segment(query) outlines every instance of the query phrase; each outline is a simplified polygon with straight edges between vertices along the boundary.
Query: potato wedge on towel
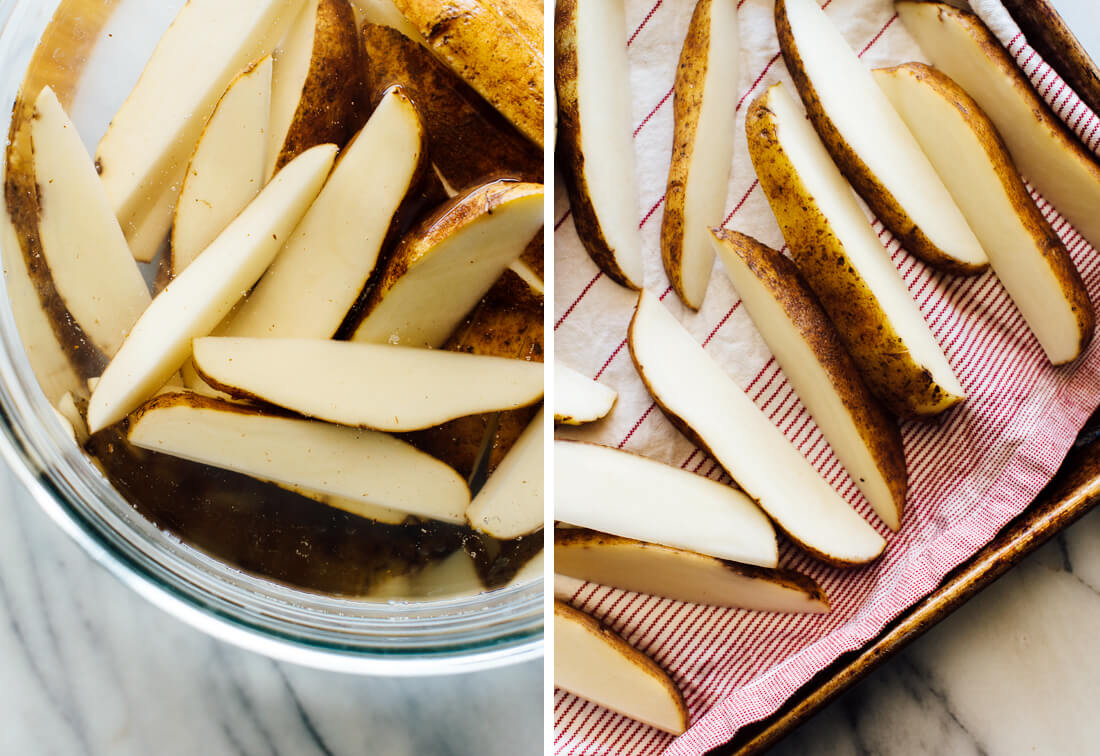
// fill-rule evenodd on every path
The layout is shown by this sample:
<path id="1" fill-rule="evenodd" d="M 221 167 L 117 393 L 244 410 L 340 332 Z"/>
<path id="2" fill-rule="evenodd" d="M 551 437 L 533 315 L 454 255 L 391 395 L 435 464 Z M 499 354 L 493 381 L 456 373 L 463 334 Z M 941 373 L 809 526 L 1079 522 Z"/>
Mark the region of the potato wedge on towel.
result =
<path id="1" fill-rule="evenodd" d="M 562 0 L 556 4 L 555 31 L 555 73 L 559 120 L 558 152 L 576 230 L 590 257 L 606 275 L 626 287 L 640 289 L 645 282 L 639 222 L 640 207 L 631 121 L 631 96 L 623 0 Z"/>
<path id="2" fill-rule="evenodd" d="M 1015 62 L 977 16 L 942 3 L 930 2 L 896 2 L 899 18 L 935 67 L 960 85 L 979 105 L 997 128 L 1021 173 L 1074 227 L 1093 247 L 1100 247 L 1100 161 L 1088 151 L 1034 90 Z"/>
<path id="3" fill-rule="evenodd" d="M 777 83 L 751 104 L 745 120 L 749 149 L 761 186 L 772 207 L 795 262 L 834 324 L 870 388 L 900 417 L 931 416 L 944 411 L 965 398 L 963 390 L 902 279 L 871 226 L 852 191 L 794 99 Z"/>
<path id="4" fill-rule="evenodd" d="M 692 603 L 770 612 L 823 613 L 830 609 L 823 590 L 811 579 L 794 571 L 749 566 L 696 553 L 584 529 L 555 530 L 554 567 L 557 574 L 616 588 Z"/>
<path id="5" fill-rule="evenodd" d="M 555 422 L 567 425 L 579 425 L 601 419 L 609 413 L 617 400 L 617 392 L 612 389 L 589 378 L 559 362 L 555 363 L 555 382 L 554 415 Z"/>
<path id="6" fill-rule="evenodd" d="M 388 434 L 349 428 L 303 419 L 267 414 L 240 405 L 190 394 L 163 394 L 144 405 L 131 420 L 128 439 L 136 446 L 303 489 L 353 499 L 450 522 L 461 522 L 470 495 L 464 481 L 449 467 Z"/>
<path id="7" fill-rule="evenodd" d="M 875 213 L 907 249 L 930 264 L 955 273 L 972 274 L 987 268 L 987 256 L 947 189 L 896 112 L 875 83 L 869 69 L 863 64 L 815 0 L 777 0 L 775 7 L 776 27 L 785 62 L 814 126 L 839 168 Z"/>
<path id="8" fill-rule="evenodd" d="M 997 130 L 972 97 L 946 75 L 922 63 L 912 63 L 875 72 L 876 80 L 888 95 L 947 185 L 988 252 L 992 267 L 1053 364 L 1064 364 L 1076 360 L 1091 340 L 1095 329 L 1095 314 L 1083 281 L 1063 243 L 1035 206 Z"/>
<path id="9" fill-rule="evenodd" d="M 742 492 L 699 475 L 628 452 L 584 442 L 557 440 L 554 444 L 555 518 L 575 526 L 762 567 L 775 567 L 779 561 L 775 530 L 765 514 Z"/>
<path id="10" fill-rule="evenodd" d="M 471 503 L 466 514 L 470 527 L 502 540 L 514 539 L 540 530 L 543 526 L 545 412 L 541 409 L 520 436 Z"/>
<path id="11" fill-rule="evenodd" d="M 671 284 L 685 304 L 696 310 L 701 306 L 714 264 L 714 251 L 708 236 L 708 228 L 721 223 L 732 164 L 735 131 L 733 127 L 738 99 L 740 44 L 736 0 L 699 0 L 695 8 L 680 57 L 674 88 L 674 138 L 661 232 L 662 257 Z"/>
<path id="12" fill-rule="evenodd" d="M 323 144 L 304 153 L 285 168 L 202 254 L 158 295 L 142 315 L 99 380 L 89 402 L 88 417 L 89 431 L 94 433 L 121 420 L 166 383 L 191 355 L 192 339 L 209 334 L 262 275 L 319 192 L 334 162 L 336 147 Z"/>
<path id="13" fill-rule="evenodd" d="M 741 488 L 804 550 L 825 562 L 840 566 L 865 564 L 880 556 L 886 541 L 848 505 L 691 336 L 653 294 L 642 291 L 627 339 L 637 371 L 659 406 L 677 427 L 722 465 Z M 563 515 L 564 520 L 577 524 L 575 520 Z"/>
<path id="14" fill-rule="evenodd" d="M 555 686 L 618 713 L 672 734 L 682 734 L 689 726 L 689 714 L 682 695 L 670 677 L 650 658 L 628 644 L 621 637 L 592 617 L 560 601 L 554 601 L 554 682 Z"/>

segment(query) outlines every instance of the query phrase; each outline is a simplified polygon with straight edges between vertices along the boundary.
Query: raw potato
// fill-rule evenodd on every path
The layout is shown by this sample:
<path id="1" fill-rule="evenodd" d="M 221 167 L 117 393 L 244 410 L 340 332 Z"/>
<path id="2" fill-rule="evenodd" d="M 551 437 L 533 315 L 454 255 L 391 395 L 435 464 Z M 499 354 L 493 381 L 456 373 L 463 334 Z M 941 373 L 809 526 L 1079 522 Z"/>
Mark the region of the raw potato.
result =
<path id="1" fill-rule="evenodd" d="M 559 113 L 558 155 L 560 168 L 567 188 L 576 232 L 594 262 L 606 275 L 627 288 L 640 289 L 645 282 L 639 228 L 639 199 L 631 121 L 631 98 L 623 0 L 561 0 L 556 5 L 555 32 L 555 75 Z"/>
<path id="2" fill-rule="evenodd" d="M 368 92 L 372 100 L 390 86 L 398 85 L 404 88 L 415 103 L 429 135 L 432 161 L 448 185 L 461 189 L 499 177 L 514 177 L 521 180 L 543 183 L 543 154 L 453 72 L 433 57 L 429 51 L 393 28 L 367 23 L 362 29 L 362 35 Z"/>
<path id="3" fill-rule="evenodd" d="M 149 290 L 128 248 L 124 236 L 80 136 L 50 87 L 45 87 L 37 98 L 31 129 L 39 207 L 38 230 L 44 263 L 67 312 L 93 344 L 109 358 L 115 354 L 132 327 L 150 302 Z"/>
<path id="4" fill-rule="evenodd" d="M 835 328 L 793 263 L 776 251 L 743 234 L 722 230 L 714 232 L 713 243 L 743 304 L 786 376 L 836 455 L 881 520 L 894 532 L 899 529 L 907 491 L 907 472 L 901 436 L 897 424 L 867 388 Z"/>
<path id="5" fill-rule="evenodd" d="M 356 13 L 357 26 L 370 25 L 375 25 L 393 28 L 409 39 L 426 46 L 427 42 L 410 22 L 401 13 L 397 8 L 393 0 L 351 0 Z"/>
<path id="6" fill-rule="evenodd" d="M 337 151 L 333 145 L 322 145 L 308 151 L 290 163 L 204 252 L 154 299 L 130 332 L 122 346 L 101 377 L 89 402 L 88 418 L 89 430 L 94 433 L 121 420 L 164 385 L 191 355 L 192 339 L 209 334 L 242 296 L 259 279 L 320 190 L 332 166 Z"/>
<path id="7" fill-rule="evenodd" d="M 740 47 L 736 0 L 699 0 L 695 8 L 680 57 L 674 88 L 674 138 L 661 231 L 661 247 L 664 266 L 674 290 L 689 307 L 698 310 L 705 296 L 714 262 L 714 251 L 707 234 L 708 228 L 721 222 L 732 165 L 735 129 L 731 127 L 734 122 L 738 97 Z"/>
<path id="8" fill-rule="evenodd" d="M 394 0 L 395 5 L 420 33 L 436 56 L 446 64 L 492 105 L 535 145 L 543 149 L 544 109 L 543 4 L 537 0 Z"/>
<path id="9" fill-rule="evenodd" d="M 543 503 L 545 412 L 540 410 L 515 443 L 471 503 L 465 515 L 472 528 L 502 540 L 514 539 L 535 532 L 543 527 Z"/>
<path id="10" fill-rule="evenodd" d="M 250 295 L 219 329 L 219 335 L 327 339 L 334 336 L 366 285 L 405 200 L 426 168 L 427 140 L 415 107 L 402 89 L 395 87 L 387 92 L 365 126 L 341 154 L 328 181 L 285 246 Z"/>
<path id="11" fill-rule="evenodd" d="M 754 567 L 691 552 L 583 529 L 555 530 L 555 573 L 582 580 L 625 590 L 692 603 L 770 612 L 823 613 L 829 611 L 828 599 L 815 581 L 794 571 Z"/>
<path id="12" fill-rule="evenodd" d="M 362 319 L 351 338 L 357 341 L 435 348 L 443 343 L 523 249 L 542 224 L 543 186 L 535 184 L 498 181 L 476 188 L 437 211 L 395 249 L 364 305 Z"/>
<path id="13" fill-rule="evenodd" d="M 96 151 L 96 163 L 106 191 L 136 259 L 145 262 L 152 260 L 170 228 L 173 210 L 189 160 L 205 123 L 231 80 L 249 65 L 272 51 L 303 0 L 242 0 L 228 4 L 223 0 L 188 0 L 156 47 L 137 84 L 111 122 Z M 202 55 L 195 55 L 196 40 L 202 40 Z"/>
<path id="14" fill-rule="evenodd" d="M 775 7 L 776 27 L 785 62 L 810 118 L 838 167 L 875 213 L 905 248 L 930 264 L 954 273 L 973 274 L 988 266 L 987 256 L 956 204 L 908 129 L 875 83 L 871 74 L 815 0 L 777 0 Z"/>
<path id="15" fill-rule="evenodd" d="M 177 275 L 254 199 L 265 183 L 266 135 L 270 113 L 272 70 L 272 57 L 268 55 L 238 76 L 229 86 L 203 130 L 190 161 L 174 213 L 170 251 L 170 276 Z"/>
<path id="16" fill-rule="evenodd" d="M 585 376 L 560 362 L 555 362 L 555 379 L 554 418 L 556 422 L 568 425 L 579 425 L 601 419 L 609 413 L 617 400 L 617 392 Z"/>
<path id="17" fill-rule="evenodd" d="M 361 124 L 359 112 L 364 106 L 361 54 L 354 14 L 347 0 L 307 0 L 280 48 L 275 52 L 265 176 L 268 180 L 289 161 L 309 148 L 320 144 L 331 143 L 343 148 Z"/>
<path id="18" fill-rule="evenodd" d="M 865 564 L 880 556 L 886 541 L 847 504 L 668 311 L 653 294 L 643 291 L 630 327 L 628 342 L 638 374 L 665 414 L 683 432 L 722 465 L 738 485 L 805 551 L 827 563 L 842 566 Z M 575 517 L 565 516 L 565 520 L 579 525 Z"/>
<path id="19" fill-rule="evenodd" d="M 834 324 L 868 385 L 895 414 L 904 417 L 934 416 L 964 399 L 963 390 L 907 288 L 871 226 L 855 196 L 806 118 L 781 84 L 775 84 L 752 103 L 745 119 L 749 150 L 760 184 L 772 207 L 795 262 Z"/>
<path id="20" fill-rule="evenodd" d="M 672 680 L 654 661 L 631 646 L 619 636 L 594 618 L 559 601 L 554 601 L 554 682 L 555 686 L 623 715 L 675 735 L 683 733 L 689 725 L 689 714 L 682 695 Z"/>
<path id="21" fill-rule="evenodd" d="M 993 269 L 1055 366 L 1076 360 L 1090 342 L 1095 329 L 1095 316 L 1087 290 L 1063 243 L 1035 206 L 995 126 L 970 96 L 948 77 L 923 63 L 912 63 L 876 72 L 876 79 L 899 111 L 949 188 L 988 252 Z"/>
<path id="22" fill-rule="evenodd" d="M 382 506 L 357 498 L 332 495 L 310 490 L 296 485 L 281 483 L 271 480 L 266 480 L 271 484 L 331 507 L 345 511 L 360 517 L 382 523 L 395 525 L 404 523 L 410 516 L 408 512 Z M 206 397 L 216 399 L 218 397 Z"/>
<path id="23" fill-rule="evenodd" d="M 258 400 L 313 418 L 344 425 L 393 432 L 419 430 L 475 413 L 515 409 L 540 402 L 543 393 L 542 364 L 520 360 L 396 346 L 313 339 L 223 338 L 195 338 L 193 361 L 204 382 L 233 396 Z"/>
<path id="24" fill-rule="evenodd" d="M 929 2 L 897 2 L 896 6 L 901 20 L 936 68 L 951 78 L 972 97 L 995 125 L 1021 173 L 1076 229 L 1094 247 L 1100 248 L 1100 181 L 1100 162 L 1084 147 L 1038 95 L 1010 56 L 976 16 L 941 3 Z"/>
<path id="25" fill-rule="evenodd" d="M 128 438 L 135 446 L 316 492 L 354 499 L 448 522 L 460 522 L 470 494 L 464 481 L 450 468 L 387 434 L 348 428 L 307 420 L 267 414 L 235 404 L 187 393 L 165 394 L 145 404 L 131 419 Z"/>
<path id="26" fill-rule="evenodd" d="M 776 534 L 771 522 L 755 503 L 737 489 L 720 484 L 702 476 L 627 452 L 602 446 L 580 442 L 558 440 L 554 442 L 555 519 L 593 530 L 762 567 L 775 567 L 778 562 Z"/>

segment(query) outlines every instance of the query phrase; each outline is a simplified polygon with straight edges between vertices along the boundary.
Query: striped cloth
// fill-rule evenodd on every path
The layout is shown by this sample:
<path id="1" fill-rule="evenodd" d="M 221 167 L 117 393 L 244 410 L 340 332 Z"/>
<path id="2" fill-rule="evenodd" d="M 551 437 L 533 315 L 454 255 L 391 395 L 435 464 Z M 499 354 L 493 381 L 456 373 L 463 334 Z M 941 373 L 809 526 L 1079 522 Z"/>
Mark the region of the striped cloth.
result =
<path id="1" fill-rule="evenodd" d="M 825 588 L 834 610 L 824 616 L 774 615 L 685 604 L 586 584 L 573 595 L 572 604 L 600 618 L 669 671 L 686 696 L 694 726 L 677 740 L 558 690 L 555 695 L 555 745 L 558 754 L 699 754 L 730 739 L 740 727 L 768 716 L 813 675 L 846 652 L 860 648 L 894 618 L 934 588 L 946 573 L 973 554 L 1028 505 L 1053 474 L 1100 397 L 1100 348 L 1096 343 L 1071 367 L 1053 368 L 993 274 L 963 279 L 934 272 L 902 250 L 880 223 L 874 226 L 969 394 L 967 402 L 931 422 L 902 425 L 911 484 L 902 532 L 893 535 L 881 527 L 793 393 L 751 323 L 719 264 L 700 313 L 688 312 L 669 289 L 660 261 L 658 237 L 672 134 L 672 81 L 693 3 L 688 0 L 627 0 L 636 148 L 641 188 L 640 220 L 648 285 L 838 491 L 888 538 L 886 556 L 867 568 L 846 572 L 821 565 L 788 544 L 781 545 L 780 564 L 808 573 Z M 636 296 L 601 275 L 583 251 L 570 220 L 564 191 L 557 187 L 555 340 L 558 359 L 619 390 L 620 398 L 612 416 L 594 427 L 560 431 L 560 435 L 623 447 L 717 480 L 730 481 L 716 464 L 674 429 L 655 406 L 634 371 L 624 339 Z M 773 0 L 741 0 L 742 76 L 735 162 L 724 223 L 779 248 L 783 241 L 748 159 L 743 126 L 745 106 L 774 80 L 790 81 L 778 51 L 772 19 Z M 828 0 L 825 10 L 872 67 L 925 59 L 897 19 L 890 0 Z M 1009 48 L 1042 92 L 1094 148 L 1100 121 L 1082 107 L 1019 35 Z M 1037 194 L 1039 208 L 1066 242 L 1094 300 L 1100 302 L 1100 263 L 1094 250 Z"/>

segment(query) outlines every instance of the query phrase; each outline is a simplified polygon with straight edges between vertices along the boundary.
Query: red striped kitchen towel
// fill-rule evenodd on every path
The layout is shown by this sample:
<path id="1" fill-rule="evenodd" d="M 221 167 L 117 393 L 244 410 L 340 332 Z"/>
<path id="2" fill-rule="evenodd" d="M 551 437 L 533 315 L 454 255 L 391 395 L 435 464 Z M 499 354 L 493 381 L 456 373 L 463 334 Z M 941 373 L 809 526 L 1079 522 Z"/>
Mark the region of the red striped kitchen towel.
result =
<path id="1" fill-rule="evenodd" d="M 781 564 L 811 574 L 828 593 L 834 611 L 822 616 L 774 615 L 685 604 L 591 585 L 578 589 L 572 603 L 600 618 L 670 671 L 686 696 L 694 726 L 677 740 L 558 690 L 555 696 L 555 741 L 558 754 L 699 754 L 730 739 L 741 726 L 768 716 L 815 673 L 846 652 L 859 648 L 897 615 L 932 590 L 946 573 L 978 550 L 1027 505 L 1051 477 L 1100 397 L 1100 347 L 1097 342 L 1071 367 L 1053 368 L 992 273 L 972 279 L 936 273 L 907 254 L 877 222 L 876 228 L 968 392 L 968 401 L 932 422 L 903 425 L 911 485 L 902 532 L 889 534 L 886 556 L 873 565 L 853 572 L 827 568 L 787 545 L 781 547 Z M 869 509 L 792 392 L 718 266 L 701 312 L 688 312 L 669 289 L 660 261 L 658 236 L 672 132 L 671 88 L 680 47 L 692 9 L 692 0 L 627 0 L 636 148 L 641 186 L 640 222 L 643 236 L 647 283 L 845 498 L 878 527 Z M 569 218 L 567 201 L 559 186 L 557 197 L 555 336 L 558 359 L 617 389 L 621 395 L 613 415 L 595 427 L 564 431 L 560 434 L 622 447 L 727 482 L 723 470 L 673 428 L 656 407 L 634 372 L 624 339 L 636 296 L 599 274 L 582 249 Z M 773 0 L 741 0 L 742 76 L 734 172 L 729 191 L 727 224 L 778 247 L 783 241 L 748 159 L 743 126 L 744 107 L 771 82 L 789 79 L 778 50 L 772 18 Z M 891 0 L 828 0 L 825 10 L 871 66 L 925 59 L 895 16 Z M 1041 90 L 1086 138 L 1096 141 L 1100 120 L 1068 101 L 1068 88 L 1050 83 L 1052 73 L 1020 36 L 1009 48 Z M 1068 245 L 1095 302 L 1100 301 L 1100 261 L 1093 249 L 1038 196 L 1039 206 Z"/>

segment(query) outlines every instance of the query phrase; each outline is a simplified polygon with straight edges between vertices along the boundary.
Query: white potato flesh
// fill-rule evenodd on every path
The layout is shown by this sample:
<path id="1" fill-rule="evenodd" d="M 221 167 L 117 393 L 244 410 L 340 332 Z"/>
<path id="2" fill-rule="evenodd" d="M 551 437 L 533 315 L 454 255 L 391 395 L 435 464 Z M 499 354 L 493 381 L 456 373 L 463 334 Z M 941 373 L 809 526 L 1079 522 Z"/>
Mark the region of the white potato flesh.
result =
<path id="1" fill-rule="evenodd" d="M 555 363 L 554 417 L 556 422 L 571 425 L 578 425 L 595 421 L 607 415 L 611 410 L 617 398 L 617 392 L 610 388 L 590 379 L 560 362 Z"/>
<path id="2" fill-rule="evenodd" d="M 510 263 L 518 258 L 543 223 L 543 192 L 523 193 L 506 201 L 455 230 L 412 265 L 360 324 L 352 337 L 355 341 L 435 348 L 442 345 L 462 320 L 484 296 Z"/>
<path id="3" fill-rule="evenodd" d="M 267 138 L 265 178 L 269 180 L 274 175 L 277 162 L 292 124 L 300 102 L 313 57 L 316 22 L 319 0 L 306 0 L 274 55 L 270 119 Z"/>
<path id="4" fill-rule="evenodd" d="M 554 443 L 554 467 L 555 487 L 554 518 L 576 526 L 763 567 L 775 567 L 778 562 L 776 533 L 767 516 L 742 492 L 695 474 L 635 454 L 597 445 L 559 440 Z"/>
<path id="5" fill-rule="evenodd" d="M 357 498 L 332 495 L 317 491 L 311 490 L 300 485 L 294 485 L 268 480 L 268 482 L 307 498 L 337 509 L 368 519 L 387 524 L 402 524 L 411 515 L 407 512 L 382 506 Z"/>
<path id="6" fill-rule="evenodd" d="M 222 97 L 205 127 L 191 158 L 175 210 L 171 239 L 171 263 L 173 276 L 179 274 L 254 199 L 265 183 L 264 169 L 266 152 L 265 137 L 270 110 L 272 63 L 271 56 L 267 56 L 233 81 Z"/>
<path id="7" fill-rule="evenodd" d="M 379 583 L 370 586 L 364 600 L 408 601 L 471 596 L 484 592 L 473 559 L 464 549 L 460 548 L 445 558 L 428 564 L 418 571 L 407 574 L 386 576 Z"/>
<path id="8" fill-rule="evenodd" d="M 996 126 L 1021 173 L 1074 227 L 1094 247 L 1100 248 L 1100 168 L 1095 157 L 1081 146 L 1048 109 L 1010 58 L 1006 60 L 989 57 L 982 44 L 999 46 L 999 42 L 982 27 L 980 36 L 972 35 L 956 16 L 941 15 L 936 3 L 897 2 L 897 10 L 903 24 L 935 66 L 949 76 L 974 98 Z"/>
<path id="9" fill-rule="evenodd" d="M 502 540 L 514 539 L 535 532 L 543 527 L 543 507 L 545 411 L 541 409 L 520 436 L 471 503 L 465 516 L 472 528 Z"/>
<path id="10" fill-rule="evenodd" d="M 388 434 L 347 428 L 309 420 L 274 416 L 241 410 L 230 403 L 208 400 L 193 405 L 183 401 L 144 408 L 131 425 L 128 440 L 138 447 L 277 482 L 451 522 L 460 523 L 470 495 L 465 483 L 451 468 Z"/>
<path id="11" fill-rule="evenodd" d="M 882 313 L 897 333 L 915 361 L 927 370 L 946 396 L 964 397 L 965 393 L 906 286 L 863 211 L 854 192 L 833 161 L 825 147 L 793 97 L 781 85 L 773 91 L 768 103 L 778 123 L 777 136 L 788 157 L 847 253 L 848 260 L 875 295 Z"/>
<path id="12" fill-rule="evenodd" d="M 787 14 L 794 39 L 806 73 L 826 113 L 843 138 L 882 185 L 934 245 L 948 256 L 970 266 L 981 266 L 987 262 L 986 254 L 948 191 L 904 123 L 876 84 L 868 67 L 859 59 L 816 0 L 786 0 Z"/>
<path id="13" fill-rule="evenodd" d="M 526 407 L 539 401 L 543 394 L 543 363 L 460 352 L 317 339 L 211 338 L 195 339 L 193 360 L 197 370 L 208 383 L 230 394 L 258 399 L 307 416 L 340 424 L 393 432 L 421 430 L 463 416 Z"/>
<path id="14" fill-rule="evenodd" d="M 741 257 L 717 241 L 714 246 L 721 257 L 725 269 L 752 320 L 789 381 L 839 460 L 882 521 L 894 532 L 900 527 L 898 505 L 891 488 L 846 404 L 812 347 L 805 339 L 799 325 L 791 320 L 782 306 Z"/>
<path id="15" fill-rule="evenodd" d="M 80 445 L 87 441 L 89 436 L 86 424 L 80 411 L 77 407 L 73 395 L 70 391 L 66 391 L 62 396 L 56 405 L 56 409 L 66 420 L 73 430 L 75 439 Z"/>
<path id="16" fill-rule="evenodd" d="M 51 88 L 45 86 L 37 99 L 31 126 L 35 174 L 40 209 L 39 232 L 43 257 L 57 291 L 70 315 L 96 347 L 109 357 L 115 354 L 132 327 L 150 302 L 149 290 L 131 253 L 88 153 L 78 133 Z"/>
<path id="17" fill-rule="evenodd" d="M 664 731 L 679 734 L 686 730 L 688 722 L 687 711 L 671 680 L 647 657 L 575 609 L 559 603 L 555 605 L 554 628 L 554 682 L 555 686 L 621 714 Z"/>
<path id="18" fill-rule="evenodd" d="M 542 279 L 527 263 L 522 260 L 516 260 L 507 267 L 518 275 L 534 292 L 540 295 L 544 295 L 544 283 Z"/>
<path id="19" fill-rule="evenodd" d="M 703 440 L 710 452 L 737 483 L 798 544 L 817 557 L 845 564 L 864 564 L 880 556 L 886 541 L 838 495 L 785 437 L 651 293 L 642 292 L 630 332 L 630 349 L 645 383 L 665 411 L 679 418 Z M 576 524 L 574 517 L 563 518 Z"/>
<path id="20" fill-rule="evenodd" d="M 828 604 L 820 590 L 809 579 L 791 578 L 785 572 L 757 569 L 745 569 L 734 563 L 695 553 L 628 539 L 609 539 L 594 533 L 592 539 L 573 539 L 555 544 L 555 572 L 574 578 L 620 589 L 692 603 L 770 612 L 823 613 L 829 610 Z"/>
<path id="21" fill-rule="evenodd" d="M 160 41 L 136 85 L 114 118 L 99 144 L 96 157 L 106 192 L 137 259 L 148 262 L 168 232 L 174 207 L 191 156 L 202 129 L 230 81 L 253 62 L 272 51 L 302 0 L 241 0 L 230 3 L 219 0 L 188 0 Z M 133 233 L 140 232 L 142 244 L 133 244 Z"/>
<path id="22" fill-rule="evenodd" d="M 409 38 L 426 46 L 424 39 L 417 30 L 401 13 L 394 4 L 393 0 L 350 0 L 356 14 L 357 28 L 361 28 L 365 22 L 395 28 Z"/>
<path id="23" fill-rule="evenodd" d="M 988 252 L 992 267 L 1053 364 L 1070 362 L 1081 353 L 1082 337 L 1079 320 L 1063 284 L 1043 254 L 1049 239 L 1034 236 L 1011 198 L 1006 181 L 1019 182 L 1018 175 L 1002 176 L 991 160 L 989 150 L 1001 151 L 999 144 L 985 145 L 957 107 L 931 87 L 910 75 L 881 71 L 876 73 L 877 80 L 901 114 L 951 191 Z M 1030 201 L 1026 211 L 1032 216 L 1031 221 L 1053 234 Z"/>
<path id="24" fill-rule="evenodd" d="M 509 586 L 518 585 L 545 578 L 545 550 L 542 550 L 526 562 L 516 572 L 508 584 Z"/>
<path id="25" fill-rule="evenodd" d="M 328 181 L 284 248 L 252 292 L 219 329 L 220 335 L 331 339 L 358 298 L 376 264 L 380 250 L 396 213 L 416 175 L 423 148 L 422 127 L 413 105 L 401 92 L 392 90 L 381 101 L 365 126 L 343 151 Z"/>
<path id="26" fill-rule="evenodd" d="M 333 145 L 320 145 L 304 153 L 287 165 L 226 230 L 153 300 L 105 370 L 89 402 L 88 424 L 93 433 L 121 420 L 169 380 L 191 355 L 192 339 L 208 335 L 262 275 L 322 187 L 335 159 L 336 149 Z"/>
<path id="27" fill-rule="evenodd" d="M 583 156 L 584 174 L 583 179 L 602 233 L 619 267 L 635 288 L 644 285 L 641 237 L 639 231 L 639 199 L 632 131 L 632 104 L 629 67 L 626 45 L 627 30 L 623 0 L 576 0 L 577 93 L 580 136 L 580 151 Z"/>

